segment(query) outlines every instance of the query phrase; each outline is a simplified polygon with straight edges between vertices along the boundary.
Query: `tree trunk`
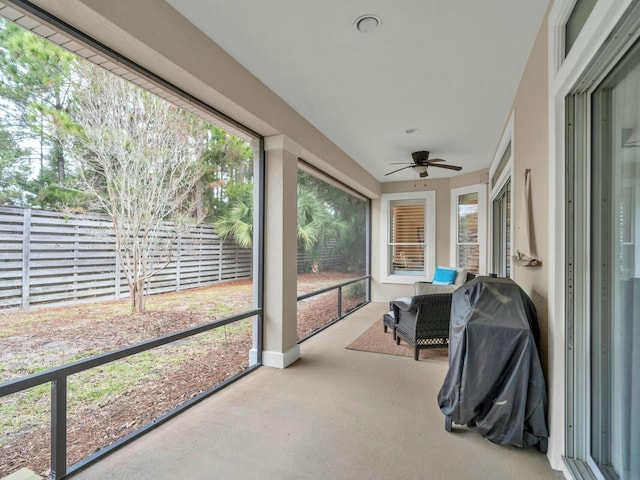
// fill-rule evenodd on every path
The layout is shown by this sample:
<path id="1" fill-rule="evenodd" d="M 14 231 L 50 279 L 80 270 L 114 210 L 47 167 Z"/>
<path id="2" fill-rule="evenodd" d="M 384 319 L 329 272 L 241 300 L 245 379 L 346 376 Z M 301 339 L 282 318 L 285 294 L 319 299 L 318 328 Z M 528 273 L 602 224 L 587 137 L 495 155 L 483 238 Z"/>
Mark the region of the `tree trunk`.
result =
<path id="1" fill-rule="evenodd" d="M 65 178 L 65 164 L 64 153 L 62 145 L 60 141 L 56 141 L 52 152 L 54 164 L 55 166 L 59 185 L 60 184 L 61 186 Z"/>
<path id="2" fill-rule="evenodd" d="M 65 170 L 64 157 L 60 156 L 57 160 L 57 171 L 58 181 L 61 185 L 65 178 Z"/>
<path id="3" fill-rule="evenodd" d="M 204 191 L 203 180 L 197 183 L 195 191 L 196 211 L 196 218 L 200 219 L 204 219 L 207 213 L 205 209 L 204 200 Z"/>
<path id="4" fill-rule="evenodd" d="M 138 280 L 131 283 L 130 286 L 130 292 L 131 312 L 132 314 L 141 313 L 145 312 L 144 282 L 144 280 Z"/>

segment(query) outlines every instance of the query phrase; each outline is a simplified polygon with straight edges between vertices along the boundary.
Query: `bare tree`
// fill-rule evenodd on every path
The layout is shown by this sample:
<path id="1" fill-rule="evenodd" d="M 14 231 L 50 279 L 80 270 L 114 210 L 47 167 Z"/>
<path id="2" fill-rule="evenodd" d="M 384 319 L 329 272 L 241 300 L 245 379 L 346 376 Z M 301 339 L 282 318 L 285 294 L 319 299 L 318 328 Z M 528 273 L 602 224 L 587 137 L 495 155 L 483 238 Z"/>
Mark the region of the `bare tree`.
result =
<path id="1" fill-rule="evenodd" d="M 202 174 L 198 161 L 206 145 L 205 125 L 193 115 L 136 86 L 92 65 L 87 65 L 83 72 L 85 86 L 78 92 L 73 115 L 79 129 L 76 142 L 76 154 L 81 165 L 82 188 L 95 200 L 97 209 L 111 217 L 113 229 L 109 236 L 115 237 L 115 249 L 130 289 L 132 313 L 144 312 L 145 308 L 144 283 L 168 265 L 171 260 L 178 235 L 192 228 L 199 220 L 195 216 L 194 188 Z"/>

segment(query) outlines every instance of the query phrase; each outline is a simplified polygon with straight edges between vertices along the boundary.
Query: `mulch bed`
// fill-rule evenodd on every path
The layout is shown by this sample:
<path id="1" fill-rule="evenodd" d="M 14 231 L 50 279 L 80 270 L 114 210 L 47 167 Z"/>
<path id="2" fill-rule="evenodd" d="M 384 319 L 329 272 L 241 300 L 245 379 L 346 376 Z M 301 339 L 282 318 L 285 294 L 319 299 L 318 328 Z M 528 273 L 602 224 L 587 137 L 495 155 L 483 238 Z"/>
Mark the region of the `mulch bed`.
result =
<path id="1" fill-rule="evenodd" d="M 103 405 L 85 401 L 76 411 L 68 412 L 67 445 L 67 460 L 70 465 L 145 425 L 188 400 L 230 377 L 248 368 L 248 352 L 251 347 L 251 338 L 232 336 L 224 342 L 223 348 L 212 348 L 150 379 Z M 53 343 L 70 358 L 87 351 L 104 352 L 176 331 L 211 320 L 205 313 L 189 311 L 182 308 L 169 311 L 152 311 L 137 315 L 125 315 L 106 321 L 98 318 L 87 321 L 73 317 L 73 313 L 83 310 L 70 308 L 68 314 L 56 316 L 56 320 L 41 323 L 29 329 L 28 334 L 16 335 L 13 342 L 3 339 L 2 363 L 11 365 L 13 360 L 14 377 L 28 373 L 22 363 L 27 352 L 43 352 L 42 346 Z M 26 466 L 42 476 L 47 476 L 50 463 L 50 432 L 48 424 L 23 432 L 13 432 L 10 441 L 0 449 L 0 478 Z M 337 316 L 335 291 L 298 303 L 298 338 L 304 337 Z M 299 291 L 314 291 L 319 279 L 335 283 L 343 280 L 332 272 L 318 278 L 316 274 L 299 280 Z M 350 300 L 344 299 L 343 313 L 361 303 L 360 299 Z M 232 287 L 240 290 L 243 285 L 250 288 L 250 282 L 233 282 Z M 48 362 L 46 358 L 39 358 L 38 362 Z M 8 344 L 13 350 L 7 351 Z"/>
<path id="2" fill-rule="evenodd" d="M 247 353 L 251 346 L 251 341 L 237 341 L 222 350 L 213 351 L 204 357 L 199 357 L 183 364 L 180 368 L 143 385 L 104 405 L 88 404 L 82 410 L 69 415 L 67 434 L 67 461 L 71 465 L 118 439 L 151 422 L 158 417 L 215 385 L 234 375 L 248 366 Z M 50 451 L 50 432 L 48 426 L 23 435 L 2 449 L 2 459 L 0 463 L 0 477 L 26 466 L 43 476 L 49 475 Z"/>

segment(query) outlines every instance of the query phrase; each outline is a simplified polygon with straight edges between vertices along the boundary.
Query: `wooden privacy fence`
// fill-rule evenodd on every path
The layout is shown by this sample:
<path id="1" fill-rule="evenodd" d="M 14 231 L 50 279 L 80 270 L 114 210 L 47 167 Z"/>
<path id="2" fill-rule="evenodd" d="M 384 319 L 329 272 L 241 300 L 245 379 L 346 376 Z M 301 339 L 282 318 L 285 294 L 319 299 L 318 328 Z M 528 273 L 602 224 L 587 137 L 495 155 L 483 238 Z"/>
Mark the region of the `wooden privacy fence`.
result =
<path id="1" fill-rule="evenodd" d="M 97 232 L 111 224 L 105 216 L 86 214 L 73 215 L 50 211 L 0 206 L 0 308 L 27 308 L 31 306 L 64 304 L 97 299 L 117 299 L 129 296 L 129 289 L 111 243 Z M 222 241 L 216 234 L 212 225 L 201 225 L 178 238 L 172 260 L 167 267 L 148 281 L 147 292 L 152 294 L 170 291 L 178 291 L 228 280 L 252 278 L 252 250 L 239 247 L 232 241 Z"/>
<path id="2" fill-rule="evenodd" d="M 346 259 L 344 255 L 337 253 L 336 248 L 336 241 L 331 240 L 320 246 L 319 245 L 316 260 L 320 271 L 328 271 L 339 270 L 345 266 Z M 298 251 L 297 262 L 297 269 L 298 273 L 307 273 L 312 271 L 313 259 L 311 253 L 307 252 Z"/>

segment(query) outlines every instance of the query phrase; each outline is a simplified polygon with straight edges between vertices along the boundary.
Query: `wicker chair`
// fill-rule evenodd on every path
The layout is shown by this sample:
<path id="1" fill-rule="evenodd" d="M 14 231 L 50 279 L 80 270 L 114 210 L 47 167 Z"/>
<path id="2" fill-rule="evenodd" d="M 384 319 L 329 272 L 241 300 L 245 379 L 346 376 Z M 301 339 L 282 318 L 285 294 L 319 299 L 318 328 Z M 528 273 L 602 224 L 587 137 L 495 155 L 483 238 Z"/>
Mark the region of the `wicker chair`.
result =
<path id="1" fill-rule="evenodd" d="M 414 359 L 418 361 L 420 349 L 448 346 L 449 336 L 449 331 L 452 297 L 452 293 L 437 293 L 435 294 L 421 295 L 393 300 L 391 303 L 394 321 L 394 337 L 398 345 L 403 340 L 414 347 Z M 391 320 L 390 312 L 384 316 L 390 316 L 387 320 Z M 385 321 L 385 330 L 387 325 Z"/>
<path id="2" fill-rule="evenodd" d="M 414 283 L 414 296 L 399 298 L 390 302 L 390 311 L 383 315 L 383 327 L 385 334 L 390 327 L 393 333 L 393 339 L 399 344 L 401 338 L 415 347 L 414 359 L 418 360 L 419 350 L 425 348 L 443 347 L 448 345 L 449 328 L 452 296 L 453 291 L 466 282 L 475 278 L 476 274 L 460 268 L 455 284 L 449 285 L 435 285 L 431 282 L 419 281 Z"/>

